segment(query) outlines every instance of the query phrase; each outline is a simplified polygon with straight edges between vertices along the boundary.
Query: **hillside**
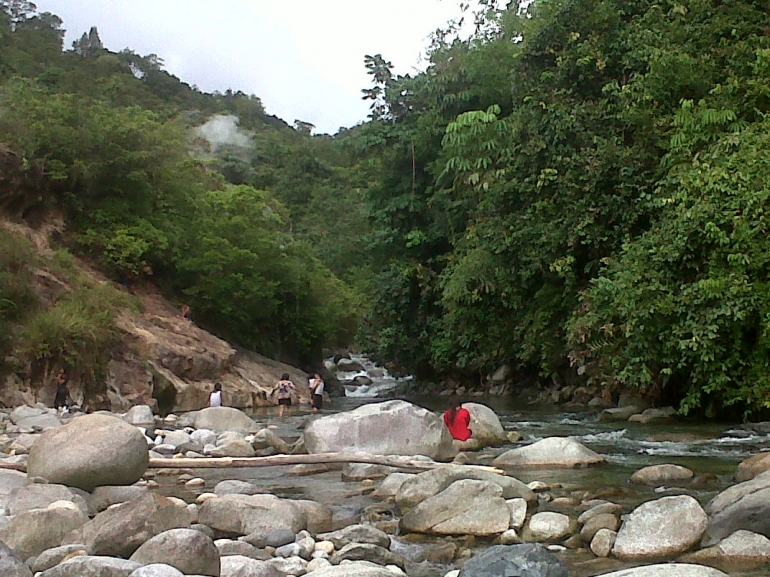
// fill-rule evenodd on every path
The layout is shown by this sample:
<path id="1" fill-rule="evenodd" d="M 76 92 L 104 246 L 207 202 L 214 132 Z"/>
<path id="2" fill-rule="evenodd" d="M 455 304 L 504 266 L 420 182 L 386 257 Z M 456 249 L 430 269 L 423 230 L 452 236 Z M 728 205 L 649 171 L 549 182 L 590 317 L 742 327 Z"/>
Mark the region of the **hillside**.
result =
<path id="1" fill-rule="evenodd" d="M 104 371 L 91 376 L 64 363 L 71 375 L 70 390 L 74 399 L 91 410 L 106 409 L 121 413 L 136 403 L 154 405 L 161 413 L 195 410 L 206 406 L 214 381 L 223 383 L 227 405 L 243 408 L 266 406 L 273 385 L 285 371 L 298 383 L 303 383 L 305 376 L 300 370 L 254 353 L 242 351 L 197 326 L 194 321 L 182 318 L 178 309 L 166 300 L 150 282 L 129 289 L 111 281 L 74 257 L 68 271 L 57 263 L 57 251 L 50 237 L 63 233 L 64 222 L 51 217 L 37 228 L 3 219 L 0 224 L 4 238 L 10 235 L 18 241 L 27 242 L 33 253 L 29 265 L 30 290 L 36 295 L 35 313 L 16 327 L 16 334 L 25 332 L 25 323 L 31 323 L 42 314 L 49 313 L 86 285 L 113 292 L 113 314 L 111 320 L 114 336 L 103 351 Z M 6 359 L 5 370 L 0 369 L 0 403 L 8 407 L 39 402 L 51 404 L 54 394 L 53 375 L 61 365 L 27 354 L 21 338 Z M 59 338 L 77 341 L 77 335 L 59 334 Z M 67 350 L 72 354 L 77 346 L 74 341 Z"/>

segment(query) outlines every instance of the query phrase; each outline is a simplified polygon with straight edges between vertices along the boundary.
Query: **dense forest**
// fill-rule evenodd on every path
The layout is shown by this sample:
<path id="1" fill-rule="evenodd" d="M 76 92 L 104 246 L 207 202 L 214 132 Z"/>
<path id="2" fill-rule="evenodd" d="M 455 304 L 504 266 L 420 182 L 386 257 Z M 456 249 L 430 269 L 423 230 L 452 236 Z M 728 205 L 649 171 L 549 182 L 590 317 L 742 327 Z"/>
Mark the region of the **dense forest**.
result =
<path id="1" fill-rule="evenodd" d="M 679 405 L 683 413 L 726 409 L 742 415 L 770 407 L 770 244 L 764 211 L 770 194 L 770 28 L 766 1 L 535 0 L 531 3 L 480 1 L 470 39 L 454 23 L 432 35 L 425 72 L 398 77 L 382 54 L 365 57 L 372 84 L 362 95 L 371 102 L 370 120 L 333 136 L 315 134 L 308 123 L 289 124 L 266 114 L 258 97 L 237 92 L 204 94 L 166 72 L 158 56 L 105 50 L 95 28 L 64 50 L 62 20 L 20 0 L 0 0 L 0 142 L 5 155 L 20 159 L 20 180 L 39 178 L 39 186 L 4 187 L 0 194 L 3 210 L 19 217 L 59 210 L 68 223 L 61 245 L 122 283 L 151 280 L 178 302 L 189 302 L 199 323 L 245 347 L 290 360 L 309 363 L 322 347 L 356 344 L 426 381 L 450 378 L 476 382 L 500 365 L 509 364 L 520 378 L 544 384 L 590 383 L 612 394 L 627 386 Z M 37 325 L 36 342 L 47 337 L 33 300 L 23 289 L 24 262 L 4 243 L 0 251 L 0 337 L 5 357 L 82 356 L 76 336 L 32 348 L 28 327 Z M 235 129 L 240 137 L 226 141 L 206 137 L 213 122 Z M 71 307 L 95 315 L 99 307 Z"/>

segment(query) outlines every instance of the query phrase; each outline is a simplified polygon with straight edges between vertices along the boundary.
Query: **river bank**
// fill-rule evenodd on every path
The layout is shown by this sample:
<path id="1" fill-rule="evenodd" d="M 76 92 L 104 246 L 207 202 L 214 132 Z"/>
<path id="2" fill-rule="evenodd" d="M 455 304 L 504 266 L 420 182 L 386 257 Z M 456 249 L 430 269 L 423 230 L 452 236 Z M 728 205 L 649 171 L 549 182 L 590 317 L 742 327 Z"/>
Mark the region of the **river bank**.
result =
<path id="1" fill-rule="evenodd" d="M 530 446 L 545 438 L 571 436 L 603 456 L 604 465 L 573 469 L 516 467 L 508 473 L 535 488 L 537 495 L 515 535 L 531 541 L 531 521 L 538 513 L 554 513 L 576 521 L 589 504 L 598 500 L 614 503 L 623 521 L 643 503 L 667 497 L 691 497 L 702 507 L 734 483 L 733 476 L 737 463 L 762 449 L 768 440 L 766 432 L 748 427 L 699 426 L 688 423 L 659 425 L 600 423 L 592 413 L 561 413 L 549 408 L 517 407 L 514 402 L 490 402 L 500 416 L 504 431 L 520 433 L 522 440 L 466 454 L 460 461 L 488 465 L 510 450 Z M 241 480 L 250 491 L 264 492 L 279 500 L 312 502 L 321 507 L 324 530 L 338 529 L 364 522 L 390 534 L 388 551 L 398 556 L 409 577 L 441 577 L 468 558 L 486 550 L 500 540 L 500 535 L 433 535 L 404 530 L 403 519 L 396 494 L 383 495 L 382 487 L 393 482 L 386 479 L 392 471 L 369 467 L 327 465 L 258 469 L 148 469 L 137 486 L 168 498 L 191 515 L 190 522 L 223 483 Z M 301 451 L 301 438 L 310 423 L 319 419 L 302 406 L 297 414 L 283 420 L 277 419 L 275 408 L 257 408 L 245 423 L 253 432 L 208 434 L 186 416 L 164 419 L 144 413 L 145 422 L 136 421 L 137 430 L 154 431 L 152 443 L 156 456 L 173 461 L 174 455 L 192 456 L 203 434 L 221 454 L 247 449 L 249 454 Z M 637 561 L 595 555 L 586 542 L 576 543 L 577 532 L 554 540 L 537 538 L 553 549 L 568 569 L 570 577 L 592 577 L 619 568 L 639 565 Z M 688 467 L 694 477 L 681 487 L 668 486 L 665 482 L 649 485 L 630 483 L 633 474 L 641 468 L 665 463 Z M 365 402 L 362 398 L 333 399 L 325 415 L 344 415 Z M 23 435 L 36 436 L 35 432 L 23 434 L 24 425 L 4 424 L 16 444 Z M 760 576 L 763 570 L 743 569 L 726 574 Z M 421 404 L 435 407 L 441 399 L 415 399 Z M 51 419 L 43 414 L 26 418 Z M 316 537 L 320 530 L 307 537 Z"/>

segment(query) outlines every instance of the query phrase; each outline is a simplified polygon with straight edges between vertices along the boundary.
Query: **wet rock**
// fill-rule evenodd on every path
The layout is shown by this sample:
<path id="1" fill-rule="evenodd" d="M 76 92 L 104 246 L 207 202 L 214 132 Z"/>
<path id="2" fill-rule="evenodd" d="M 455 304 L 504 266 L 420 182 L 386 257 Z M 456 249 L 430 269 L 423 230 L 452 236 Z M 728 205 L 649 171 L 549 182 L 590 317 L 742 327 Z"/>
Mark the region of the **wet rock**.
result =
<path id="1" fill-rule="evenodd" d="M 364 405 L 352 411 L 320 418 L 309 423 L 304 432 L 305 443 L 309 453 L 344 452 L 398 455 L 426 455 L 434 459 L 451 459 L 457 452 L 452 443 L 452 438 L 440 417 L 431 412 L 410 403 L 398 400 Z"/>
<path id="2" fill-rule="evenodd" d="M 580 534 L 581 539 L 586 543 L 592 543 L 593 538 L 597 532 L 603 529 L 607 529 L 612 532 L 617 532 L 620 526 L 620 519 L 615 515 L 611 513 L 606 513 L 593 516 L 585 523 L 581 529 Z"/>
<path id="3" fill-rule="evenodd" d="M 623 560 L 646 560 L 661 559 L 675 556 L 685 552 L 699 542 L 705 531 L 708 524 L 708 517 L 696 500 L 689 496 L 671 496 L 642 504 L 631 513 L 620 528 L 613 551 L 614 555 Z"/>
<path id="4" fill-rule="evenodd" d="M 629 406 L 605 409 L 598 415 L 597 420 L 599 422 L 613 422 L 626 421 L 633 415 L 640 413 L 642 410 L 635 405 L 629 405 Z"/>
<path id="5" fill-rule="evenodd" d="M 709 517 L 708 526 L 702 545 L 707 546 L 714 545 L 737 530 L 743 529 L 764 535 L 770 535 L 770 471 L 758 475 L 753 479 L 730 487 L 717 495 L 705 506 L 705 510 Z"/>
<path id="6" fill-rule="evenodd" d="M 338 564 L 345 560 L 356 561 L 369 561 L 381 565 L 395 565 L 403 569 L 405 565 L 403 558 L 382 547 L 368 543 L 350 543 L 332 555 L 331 563 Z"/>
<path id="7" fill-rule="evenodd" d="M 90 491 L 100 485 L 129 485 L 139 480 L 146 470 L 149 459 L 148 447 L 144 436 L 137 428 L 115 417 L 99 414 L 93 414 L 77 418 L 65 426 L 46 431 L 35 443 L 30 451 L 27 467 L 29 476 L 43 477 L 52 483 L 57 483 Z"/>
<path id="8" fill-rule="evenodd" d="M 753 479 L 758 475 L 766 471 L 770 470 L 770 452 L 763 452 L 749 458 L 740 463 L 737 467 L 735 475 L 735 480 L 740 483 Z"/>
<path id="9" fill-rule="evenodd" d="M 360 362 L 345 358 L 341 358 L 337 363 L 337 367 L 336 367 L 339 372 L 360 372 L 364 371 L 364 367 L 362 366 Z"/>
<path id="10" fill-rule="evenodd" d="M 651 408 L 647 409 L 640 414 L 629 416 L 629 422 L 638 422 L 642 424 L 647 424 L 665 422 L 671 421 L 678 412 L 672 407 L 664 407 L 662 408 Z"/>
<path id="11" fill-rule="evenodd" d="M 212 540 L 202 533 L 191 529 L 173 529 L 159 534 L 142 544 L 129 559 L 144 565 L 154 563 L 161 563 L 173 566 L 188 575 L 202 575 L 220 577 L 220 555 Z"/>
<path id="12" fill-rule="evenodd" d="M 536 544 L 525 544 L 521 545 L 502 545 L 494 546 L 468 560 L 459 573 L 459 577 L 498 577 L 504 575 L 517 575 L 531 577 L 568 577 L 567 568 L 559 558 L 546 550 L 543 546 Z"/>
<path id="13" fill-rule="evenodd" d="M 596 453 L 573 439 L 564 437 L 550 437 L 524 447 L 510 450 L 497 457 L 492 463 L 497 466 L 538 467 L 555 467 L 572 468 L 593 465 L 605 462 L 604 457 Z"/>
<path id="14" fill-rule="evenodd" d="M 503 492 L 499 485 L 486 481 L 463 479 L 453 483 L 445 490 L 421 502 L 407 513 L 401 520 L 401 527 L 408 531 L 439 534 L 457 534 L 490 535 L 502 533 L 510 527 L 510 513 L 502 496 Z"/>
<path id="15" fill-rule="evenodd" d="M 684 484 L 692 480 L 694 476 L 694 472 L 682 466 L 671 464 L 662 464 L 645 467 L 639 470 L 634 473 L 631 478 L 632 483 L 644 484 L 650 486 L 657 486 L 661 484 L 671 485 Z"/>
<path id="16" fill-rule="evenodd" d="M 619 518 L 622 508 L 619 504 L 609 503 L 601 503 L 594 506 L 583 512 L 578 518 L 578 523 L 582 525 L 586 524 L 592 518 L 597 515 L 610 514 L 614 515 Z"/>

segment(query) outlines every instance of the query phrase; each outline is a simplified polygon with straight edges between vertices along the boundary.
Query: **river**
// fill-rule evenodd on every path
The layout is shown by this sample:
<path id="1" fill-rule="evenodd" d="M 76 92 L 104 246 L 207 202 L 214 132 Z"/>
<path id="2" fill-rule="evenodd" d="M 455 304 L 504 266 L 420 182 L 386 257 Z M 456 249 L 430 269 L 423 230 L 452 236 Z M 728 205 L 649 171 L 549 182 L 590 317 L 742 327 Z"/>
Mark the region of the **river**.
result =
<path id="1" fill-rule="evenodd" d="M 508 472 L 525 482 L 542 481 L 552 486 L 552 496 L 601 497 L 622 504 L 626 513 L 642 502 L 668 495 L 687 493 L 704 504 L 718 492 L 733 484 L 732 476 L 738 463 L 766 448 L 770 439 L 767 434 L 754 432 L 750 428 L 736 425 L 681 421 L 663 425 L 644 425 L 632 423 L 597 423 L 596 412 L 566 412 L 554 407 L 537 407 L 518 404 L 513 398 L 501 399 L 473 399 L 494 408 L 506 430 L 520 432 L 523 438 L 519 443 L 473 453 L 473 463 L 486 464 L 503 451 L 551 436 L 571 436 L 606 457 L 608 464 L 599 467 L 564 470 L 518 470 Z M 204 478 L 209 491 L 221 479 L 249 480 L 279 496 L 312 499 L 333 507 L 335 525 L 342 526 L 357 522 L 367 509 L 378 504 L 362 488 L 360 482 L 342 482 L 339 470 L 299 477 L 288 476 L 290 467 L 274 467 L 265 469 L 195 470 L 194 475 Z M 701 484 L 686 489 L 661 487 L 653 488 L 628 483 L 632 473 L 646 465 L 670 463 L 688 467 L 698 475 L 705 475 Z M 301 407 L 291 416 L 280 422 L 275 409 L 260 409 L 252 415 L 260 425 L 273 427 L 276 433 L 290 442 L 300 436 L 302 427 L 313 416 L 306 407 Z M 615 559 L 598 559 L 589 552 L 568 551 L 559 553 L 568 565 L 571 577 L 590 577 L 627 566 Z M 414 542 L 396 536 L 395 550 L 413 561 L 420 561 L 428 548 L 442 540 L 437 539 Z M 364 403 L 384 400 L 355 396 L 332 399 L 323 412 L 330 413 L 349 410 Z M 409 572 L 410 577 L 440 577 L 452 567 L 424 562 Z M 444 400 L 434 398 L 411 397 L 407 400 L 438 412 L 443 410 Z M 161 481 L 163 492 L 193 499 L 195 495 L 186 493 L 169 478 Z M 767 569 L 753 572 L 731 573 L 735 577 L 757 577 L 767 575 Z M 488 542 L 477 540 L 475 547 L 489 546 Z M 548 510 L 545 502 L 539 510 Z"/>

